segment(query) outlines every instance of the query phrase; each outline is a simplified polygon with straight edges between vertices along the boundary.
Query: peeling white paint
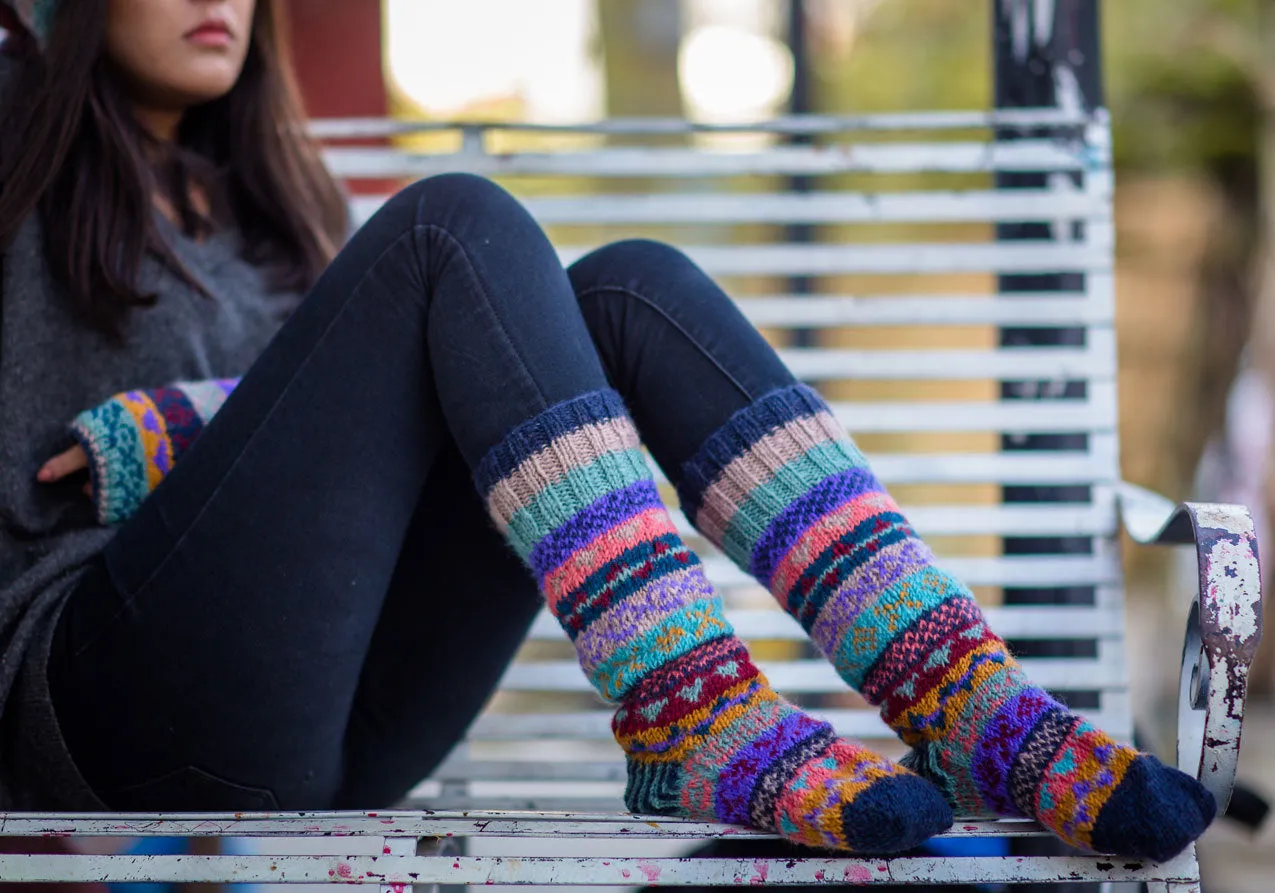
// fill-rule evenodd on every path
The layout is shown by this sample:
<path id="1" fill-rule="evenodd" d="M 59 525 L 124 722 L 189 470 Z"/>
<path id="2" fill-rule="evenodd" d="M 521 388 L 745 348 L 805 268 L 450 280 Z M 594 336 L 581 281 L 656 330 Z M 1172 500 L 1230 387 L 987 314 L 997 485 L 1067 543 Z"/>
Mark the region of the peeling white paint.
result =
<path id="1" fill-rule="evenodd" d="M 1171 861 L 1161 864 L 1104 856 L 1017 857 L 740 859 L 559 857 L 259 855 L 255 856 L 68 856 L 0 855 L 0 883 L 21 882 L 318 883 L 377 885 L 396 890 L 409 885 L 583 885 L 632 886 L 638 879 L 659 886 L 766 884 L 799 885 L 1070 882 L 1100 881 L 1191 883 L 1199 874 L 1193 847 Z"/>

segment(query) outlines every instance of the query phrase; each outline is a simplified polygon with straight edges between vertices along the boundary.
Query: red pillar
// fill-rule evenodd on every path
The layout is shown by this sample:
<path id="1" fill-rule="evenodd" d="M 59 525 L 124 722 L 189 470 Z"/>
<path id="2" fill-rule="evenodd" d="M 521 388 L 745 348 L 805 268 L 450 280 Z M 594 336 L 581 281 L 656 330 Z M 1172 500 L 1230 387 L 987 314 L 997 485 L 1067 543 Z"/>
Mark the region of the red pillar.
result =
<path id="1" fill-rule="evenodd" d="M 308 114 L 313 118 L 352 117 L 385 117 L 388 113 L 388 98 L 383 69 L 382 19 L 381 0 L 287 0 L 286 5 L 293 59 Z M 396 192 L 399 181 L 362 179 L 345 184 L 351 194 L 384 195 Z M 383 139 L 347 141 L 361 145 L 386 145 Z"/>
<path id="2" fill-rule="evenodd" d="M 309 114 L 313 117 L 380 117 L 387 115 L 387 96 L 382 67 L 381 0 L 288 0 L 287 7 L 293 56 Z"/>

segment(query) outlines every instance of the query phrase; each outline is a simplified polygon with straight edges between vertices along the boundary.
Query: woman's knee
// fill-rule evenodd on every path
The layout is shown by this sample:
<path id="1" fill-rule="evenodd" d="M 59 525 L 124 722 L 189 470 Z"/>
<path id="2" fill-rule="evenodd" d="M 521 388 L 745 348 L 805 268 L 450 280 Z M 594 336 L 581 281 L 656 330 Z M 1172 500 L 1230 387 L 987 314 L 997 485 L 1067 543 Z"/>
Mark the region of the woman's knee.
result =
<path id="1" fill-rule="evenodd" d="M 326 274 L 340 283 L 339 290 L 349 292 L 374 267 L 383 271 L 392 269 L 399 287 L 384 289 L 388 298 L 409 299 L 422 307 L 434 283 L 431 279 L 443 269 L 448 259 L 463 253 L 472 263 L 491 256 L 491 247 L 521 242 L 536 233 L 525 209 L 504 189 L 486 178 L 466 173 L 447 173 L 419 180 L 400 189 L 355 233 Z"/>
<path id="2" fill-rule="evenodd" d="M 464 172 L 450 172 L 421 179 L 405 187 L 391 199 L 389 204 L 405 206 L 413 211 L 415 224 L 452 225 L 493 214 L 525 213 L 518 201 L 502 187 L 486 177 Z"/>
<path id="3" fill-rule="evenodd" d="M 694 267 L 693 262 L 679 249 L 667 243 L 648 238 L 631 238 L 608 243 L 583 256 L 568 269 L 577 291 L 614 284 L 618 285 L 640 279 L 657 271 L 689 266 Z"/>
<path id="4" fill-rule="evenodd" d="M 716 313 L 732 304 L 731 300 L 715 282 L 683 251 L 667 243 L 650 239 L 635 238 L 618 241 L 600 247 L 573 264 L 568 271 L 577 297 L 581 300 L 609 295 L 639 299 L 644 303 L 678 315 Z"/>

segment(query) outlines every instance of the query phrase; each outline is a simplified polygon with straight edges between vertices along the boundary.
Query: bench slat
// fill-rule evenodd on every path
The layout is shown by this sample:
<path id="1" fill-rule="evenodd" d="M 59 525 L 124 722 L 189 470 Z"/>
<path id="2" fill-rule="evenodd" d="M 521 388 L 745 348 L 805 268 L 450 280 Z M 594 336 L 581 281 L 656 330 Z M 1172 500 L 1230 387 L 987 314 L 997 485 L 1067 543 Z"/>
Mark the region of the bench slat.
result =
<path id="1" fill-rule="evenodd" d="M 416 133 L 463 132 L 473 133 L 512 132 L 548 134 L 577 133 L 604 135 L 678 135 L 712 133 L 821 134 L 841 135 L 866 131 L 913 131 L 982 130 L 999 127 L 1091 128 L 1097 125 L 1106 126 L 1106 113 L 1048 107 L 1009 109 L 877 112 L 848 115 L 820 114 L 780 115 L 757 121 L 729 122 L 694 121 L 683 117 L 620 116 L 582 123 L 558 123 L 523 121 L 479 121 L 413 120 L 379 117 L 320 118 L 309 122 L 312 135 L 318 139 L 343 139 L 399 136 Z"/>
<path id="2" fill-rule="evenodd" d="M 822 348 L 780 348 L 779 353 L 797 377 L 809 380 L 853 379 L 863 381 L 890 380 L 1055 380 L 1115 379 L 1114 336 L 1110 330 L 1089 330 L 1086 345 L 1076 347 L 1014 348 L 999 350 L 893 350 L 885 349 L 863 350 Z"/>
<path id="3" fill-rule="evenodd" d="M 184 815 L 153 813 L 69 814 L 7 814 L 0 818 L 0 829 L 5 837 L 150 837 L 154 836 L 268 838 L 278 837 L 317 836 L 338 842 L 346 838 L 429 837 L 584 839 L 711 839 L 721 837 L 777 839 L 776 835 L 749 828 L 668 817 L 579 811 L 438 811 L 392 810 L 375 812 L 269 813 L 215 813 Z M 966 817 L 949 834 L 954 836 L 985 835 L 1037 836 L 1047 833 L 1032 821 L 1008 818 Z"/>
<path id="4" fill-rule="evenodd" d="M 1012 296 L 945 295 L 782 295 L 740 298 L 737 302 L 745 316 L 758 326 L 777 328 L 816 328 L 846 326 L 972 325 L 979 326 L 1110 326 L 1114 318 L 1114 307 L 1109 298 L 1096 292 L 1092 295 L 1059 293 L 1043 294 L 1017 293 Z"/>
<path id="5" fill-rule="evenodd" d="M 1114 494 L 1109 487 L 1099 486 L 1094 488 L 1094 502 L 1090 504 L 1011 504 L 991 506 L 904 505 L 903 510 L 921 537 L 993 534 L 1024 536 L 1112 536 L 1118 531 Z M 673 512 L 674 521 L 680 534 L 689 538 L 697 534 L 680 512 Z"/>
<path id="6" fill-rule="evenodd" d="M 977 401 L 853 402 L 834 401 L 830 404 L 836 418 L 852 434 L 900 432 L 1026 432 L 1041 433 L 1095 431 L 1114 431 L 1117 419 L 1114 382 L 1093 382 L 1085 399 L 1071 400 L 981 402 Z"/>
<path id="7" fill-rule="evenodd" d="M 902 275 L 977 273 L 1111 272 L 1113 264 L 1110 249 L 1102 244 L 1030 242 L 992 243 L 828 243 L 802 244 L 679 245 L 687 255 L 712 276 L 728 277 L 751 276 L 812 276 L 853 274 Z M 558 255 L 563 265 L 570 265 L 598 246 L 558 246 Z"/>
<path id="8" fill-rule="evenodd" d="M 1091 165 L 1085 150 L 1046 140 L 1023 140 L 1003 143 L 969 142 L 918 143 L 910 142 L 824 146 L 775 146 L 760 152 L 717 152 L 691 148 L 614 147 L 599 151 L 528 152 L 513 154 L 451 153 L 415 154 L 392 148 L 331 146 L 323 149 L 323 158 L 335 177 L 349 179 L 371 178 L 375 179 L 418 178 L 461 170 L 486 176 L 539 175 L 610 177 L 709 177 L 759 175 L 819 175 L 849 173 L 988 173 L 998 171 L 1078 171 Z"/>
<path id="9" fill-rule="evenodd" d="M 910 483 L 989 483 L 1062 484 L 1113 483 L 1119 480 L 1115 433 L 1095 433 L 1090 436 L 1090 448 L 1086 451 L 1040 451 L 1009 453 L 970 453 L 940 454 L 934 453 L 892 454 L 870 453 L 868 459 L 876 476 L 887 485 Z M 666 478 L 652 460 L 652 471 L 658 482 L 665 482 Z"/>
<path id="10" fill-rule="evenodd" d="M 544 224 L 573 225 L 595 224 L 608 225 L 792 223 L 947 223 L 951 222 L 1058 221 L 1094 218 L 1105 219 L 1111 216 L 1111 195 L 1070 189 L 1028 189 L 1004 191 L 952 191 L 856 192 L 831 190 L 813 193 L 660 193 L 546 197 L 530 197 L 525 201 L 530 212 Z"/>
<path id="11" fill-rule="evenodd" d="M 6 882 L 42 883 L 55 882 L 129 883 L 143 881 L 178 883 L 332 883 L 340 871 L 341 883 L 376 885 L 392 888 L 413 885 L 605 885 L 625 887 L 644 881 L 658 885 L 736 886 L 745 883 L 789 885 L 823 885 L 830 877 L 854 884 L 927 884 L 976 880 L 980 883 L 1023 883 L 1061 880 L 1142 881 L 1166 878 L 1184 882 L 1194 875 L 1195 857 L 1191 851 L 1168 863 L 1127 862 L 1102 856 L 978 857 L 821 858 L 701 859 L 580 856 L 457 856 L 271 855 L 201 856 L 0 855 L 0 879 Z"/>
<path id="12" fill-rule="evenodd" d="M 816 193 L 663 193 L 538 197 L 524 198 L 525 207 L 544 225 L 677 225 L 772 223 L 917 223 L 1021 221 L 1026 220 L 1055 221 L 1110 217 L 1111 209 L 1110 195 L 1098 192 L 1047 189 L 1002 191 L 864 192 L 831 191 Z M 388 195 L 354 197 L 350 203 L 354 217 L 360 225 L 388 199 Z"/>

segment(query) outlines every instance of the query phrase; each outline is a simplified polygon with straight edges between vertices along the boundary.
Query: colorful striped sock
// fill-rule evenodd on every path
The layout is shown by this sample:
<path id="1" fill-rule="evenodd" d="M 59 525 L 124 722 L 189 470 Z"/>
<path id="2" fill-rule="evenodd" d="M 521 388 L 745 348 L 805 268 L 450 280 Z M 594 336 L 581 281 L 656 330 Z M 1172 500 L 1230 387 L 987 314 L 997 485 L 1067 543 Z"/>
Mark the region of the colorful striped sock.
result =
<path id="1" fill-rule="evenodd" d="M 958 811 L 1034 817 L 1068 843 L 1088 849 L 1163 860 L 1179 852 L 1205 829 L 1216 811 L 1212 796 L 1194 779 L 1108 737 L 1028 681 L 1002 641 L 989 630 L 970 590 L 940 568 L 818 395 L 803 384 L 771 393 L 744 409 L 708 439 L 684 468 L 678 495 L 697 528 L 772 592 L 852 687 L 861 691 L 914 752 L 904 762 L 937 784 Z"/>
<path id="2" fill-rule="evenodd" d="M 836 737 L 830 727 L 782 700 L 767 683 L 732 630 L 696 556 L 682 542 L 650 476 L 635 429 L 617 394 L 604 390 L 553 406 L 513 431 L 483 459 L 475 473 L 477 485 L 501 531 L 535 574 L 548 605 L 575 645 L 584 672 L 601 695 L 618 706 L 612 727 L 625 752 L 628 772 L 626 803 L 632 811 L 749 825 L 810 845 L 860 852 L 893 852 L 907 849 L 951 824 L 950 809 L 930 784 L 867 749 Z"/>

